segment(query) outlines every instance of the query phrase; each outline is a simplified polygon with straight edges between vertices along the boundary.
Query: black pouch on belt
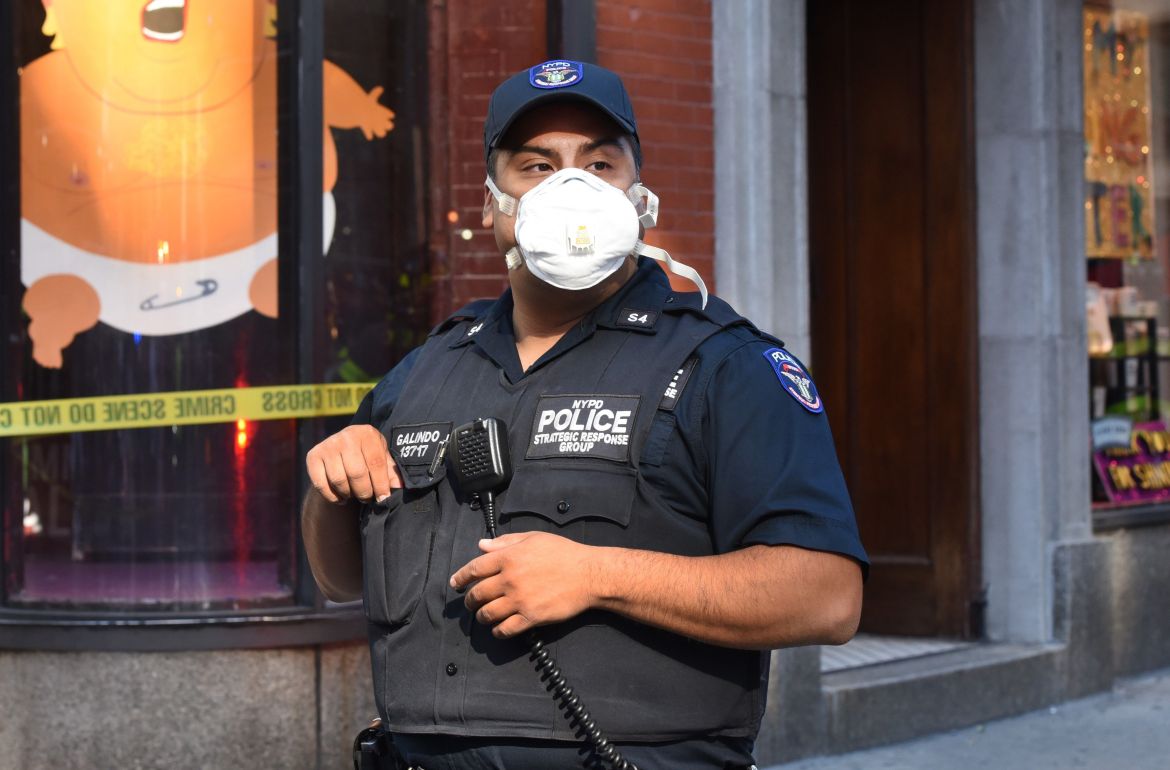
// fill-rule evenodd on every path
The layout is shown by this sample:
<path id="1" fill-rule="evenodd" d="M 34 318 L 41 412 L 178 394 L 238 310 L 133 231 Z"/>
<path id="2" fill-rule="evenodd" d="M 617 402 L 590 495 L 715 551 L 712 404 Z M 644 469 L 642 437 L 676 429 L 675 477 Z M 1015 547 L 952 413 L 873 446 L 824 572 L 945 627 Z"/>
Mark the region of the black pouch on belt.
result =
<path id="1" fill-rule="evenodd" d="M 411 770 L 392 743 L 391 736 L 381 729 L 381 719 L 374 719 L 370 726 L 359 732 L 353 742 L 353 758 L 354 770 Z"/>

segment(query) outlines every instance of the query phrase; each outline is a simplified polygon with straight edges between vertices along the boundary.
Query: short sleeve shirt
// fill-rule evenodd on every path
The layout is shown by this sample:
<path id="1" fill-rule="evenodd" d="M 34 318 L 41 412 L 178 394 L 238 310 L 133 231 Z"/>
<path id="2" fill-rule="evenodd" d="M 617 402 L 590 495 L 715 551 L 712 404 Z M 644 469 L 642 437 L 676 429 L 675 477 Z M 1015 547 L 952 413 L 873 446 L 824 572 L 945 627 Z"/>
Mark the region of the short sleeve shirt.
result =
<path id="1" fill-rule="evenodd" d="M 698 346 L 696 361 L 675 408 L 676 424 L 658 464 L 641 464 L 642 477 L 673 510 L 707 523 L 715 553 L 724 553 L 755 544 L 788 545 L 849 556 L 868 572 L 868 559 L 860 541 L 854 515 L 823 407 L 812 410 L 787 388 L 768 356 L 777 349 L 774 341 L 761 337 L 731 347 L 714 338 Z M 351 423 L 380 425 L 389 417 L 418 355 L 417 349 L 406 356 L 363 400 Z M 514 345 L 509 314 L 511 296 L 507 293 L 485 314 L 500 317 L 502 322 L 488 325 L 477 334 L 509 337 L 495 341 L 503 351 Z M 622 303 L 636 305 L 639 289 L 667 279 L 654 262 L 645 259 L 620 295 Z M 588 322 L 567 334 L 534 367 L 551 355 L 571 355 L 571 350 L 590 330 Z M 614 311 L 615 296 L 591 314 L 601 318 Z M 504 371 L 512 378 L 522 377 L 517 358 L 512 372 Z"/>

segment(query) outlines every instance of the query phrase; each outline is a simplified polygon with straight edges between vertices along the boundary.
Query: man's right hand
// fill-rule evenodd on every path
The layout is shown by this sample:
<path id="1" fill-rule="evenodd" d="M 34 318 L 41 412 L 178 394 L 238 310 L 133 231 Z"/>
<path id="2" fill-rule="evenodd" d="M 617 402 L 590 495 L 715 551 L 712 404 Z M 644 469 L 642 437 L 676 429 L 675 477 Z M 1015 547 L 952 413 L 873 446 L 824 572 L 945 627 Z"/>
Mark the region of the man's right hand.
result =
<path id="1" fill-rule="evenodd" d="M 402 482 L 383 435 L 378 429 L 370 425 L 352 425 L 330 436 L 310 450 L 306 457 L 308 474 L 314 487 L 325 500 L 339 504 L 354 499 L 364 502 L 372 500 L 380 501 L 391 494 L 392 490 L 402 487 Z"/>

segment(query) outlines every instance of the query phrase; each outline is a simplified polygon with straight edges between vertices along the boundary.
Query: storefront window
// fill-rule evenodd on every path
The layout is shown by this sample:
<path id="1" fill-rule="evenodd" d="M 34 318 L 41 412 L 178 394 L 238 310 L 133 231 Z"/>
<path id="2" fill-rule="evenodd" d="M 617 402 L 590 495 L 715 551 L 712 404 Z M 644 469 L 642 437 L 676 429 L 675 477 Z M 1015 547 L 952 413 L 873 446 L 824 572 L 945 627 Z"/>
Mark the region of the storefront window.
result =
<path id="1" fill-rule="evenodd" d="M 1170 409 L 1170 245 L 1170 0 L 1125 0 L 1094 2 L 1084 6 L 1085 214 L 1088 279 L 1087 305 L 1094 463 L 1094 502 L 1101 507 L 1170 501 L 1170 445 L 1165 423 Z"/>
<path id="2" fill-rule="evenodd" d="M 280 86 L 292 53 L 277 42 L 283 5 L 275 0 L 159 2 L 143 0 L 18 0 L 1 11 L 10 14 L 18 86 L 19 190 L 2 201 L 19 235 L 19 250 L 0 258 L 0 306 L 4 351 L 0 374 L 0 492 L 3 508 L 1 608 L 103 612 L 243 611 L 301 604 L 297 528 L 305 421 L 280 417 L 352 411 L 363 390 L 422 338 L 429 319 L 424 189 L 425 18 L 419 4 L 330 2 L 325 13 L 322 112 L 325 145 L 312 153 L 287 145 Z M 281 226 L 286 171 L 304 163 L 321 163 L 323 247 L 292 249 Z M 288 255 L 320 261 L 306 271 Z M 345 422 L 312 423 L 317 434 Z"/>

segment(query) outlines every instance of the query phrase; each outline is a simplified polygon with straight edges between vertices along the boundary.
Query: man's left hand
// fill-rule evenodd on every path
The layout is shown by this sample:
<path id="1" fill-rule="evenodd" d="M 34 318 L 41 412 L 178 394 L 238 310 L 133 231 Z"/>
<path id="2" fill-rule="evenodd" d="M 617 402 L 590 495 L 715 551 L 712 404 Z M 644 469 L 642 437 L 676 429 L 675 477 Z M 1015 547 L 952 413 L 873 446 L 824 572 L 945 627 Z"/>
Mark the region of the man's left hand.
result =
<path id="1" fill-rule="evenodd" d="M 562 621 L 573 617 L 592 606 L 595 599 L 592 589 L 596 582 L 590 566 L 598 549 L 550 533 L 526 532 L 505 534 L 493 539 L 480 540 L 479 545 L 484 554 L 468 562 L 451 577 L 450 586 L 461 591 L 466 590 L 465 604 L 479 622 L 492 626 L 492 634 L 500 639 L 516 636 L 536 626 Z"/>

